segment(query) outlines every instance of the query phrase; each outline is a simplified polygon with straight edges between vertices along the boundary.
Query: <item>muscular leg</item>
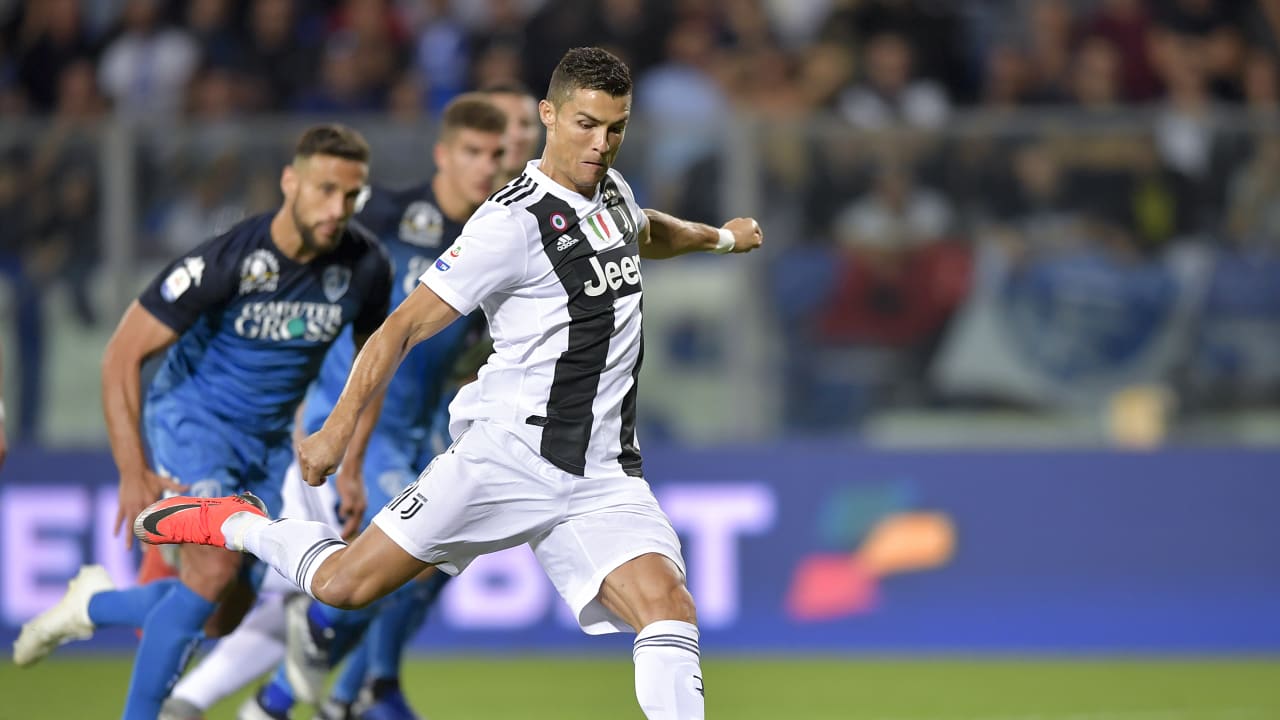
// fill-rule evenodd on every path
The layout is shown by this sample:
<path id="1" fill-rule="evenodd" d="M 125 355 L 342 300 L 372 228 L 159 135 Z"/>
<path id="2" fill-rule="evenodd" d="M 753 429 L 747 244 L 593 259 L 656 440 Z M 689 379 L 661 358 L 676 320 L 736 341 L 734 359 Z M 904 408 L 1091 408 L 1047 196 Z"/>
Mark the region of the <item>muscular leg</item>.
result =
<path id="1" fill-rule="evenodd" d="M 674 620 L 696 625 L 696 611 L 693 599 L 685 586 L 684 577 L 674 562 L 661 554 L 649 553 L 628 561 L 609 574 L 602 584 L 599 598 L 602 604 L 638 631 L 656 621 Z"/>
<path id="2" fill-rule="evenodd" d="M 288 578 L 294 579 L 301 589 L 323 603 L 342 609 L 359 609 L 388 594 L 423 571 L 429 565 L 408 553 L 392 540 L 376 525 L 371 525 L 348 545 L 339 538 L 337 532 L 325 523 L 290 519 L 271 520 L 248 513 L 239 513 L 230 517 L 221 529 L 228 542 L 228 548 L 241 549 L 254 555 Z"/>
<path id="3" fill-rule="evenodd" d="M 633 650 L 637 699 L 649 720 L 701 720 L 704 716 L 703 686 L 694 602 L 684 583 L 684 578 L 676 564 L 663 555 L 651 553 L 630 560 L 610 573 L 603 582 L 599 595 L 602 604 L 638 631 Z"/>

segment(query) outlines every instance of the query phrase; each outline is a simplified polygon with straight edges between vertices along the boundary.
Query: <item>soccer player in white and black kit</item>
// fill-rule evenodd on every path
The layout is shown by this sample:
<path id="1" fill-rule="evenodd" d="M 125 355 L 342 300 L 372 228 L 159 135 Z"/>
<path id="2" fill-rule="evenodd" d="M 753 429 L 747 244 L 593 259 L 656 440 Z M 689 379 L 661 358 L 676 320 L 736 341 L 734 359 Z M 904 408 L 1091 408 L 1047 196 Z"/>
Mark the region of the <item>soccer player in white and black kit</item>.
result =
<path id="1" fill-rule="evenodd" d="M 134 533 L 147 543 L 206 543 L 254 554 L 322 602 L 343 608 L 365 606 L 433 566 L 457 574 L 478 556 L 527 542 L 587 634 L 634 630 L 635 692 L 647 718 L 703 718 L 704 707 L 695 606 L 688 591 L 678 538 L 645 482 L 635 428 L 637 378 L 641 360 L 641 258 L 666 258 L 692 251 L 746 252 L 760 246 L 763 234 L 754 220 L 738 218 L 718 229 L 640 210 L 622 176 L 612 169 L 630 114 L 632 85 L 628 69 L 618 58 L 596 47 L 570 50 L 557 66 L 538 112 L 548 134 L 543 156 L 486 202 L 466 225 L 457 244 L 423 274 L 418 285 L 359 352 L 341 397 L 321 430 L 299 442 L 298 455 L 306 481 L 318 485 L 338 466 L 361 412 L 389 380 L 408 349 L 478 307 L 484 310 L 496 348 L 475 382 L 463 388 L 450 408 L 454 446 L 440 455 L 348 545 L 325 523 L 268 519 L 257 506 L 238 497 L 215 499 L 177 497 L 154 504 L 138 516 Z"/>

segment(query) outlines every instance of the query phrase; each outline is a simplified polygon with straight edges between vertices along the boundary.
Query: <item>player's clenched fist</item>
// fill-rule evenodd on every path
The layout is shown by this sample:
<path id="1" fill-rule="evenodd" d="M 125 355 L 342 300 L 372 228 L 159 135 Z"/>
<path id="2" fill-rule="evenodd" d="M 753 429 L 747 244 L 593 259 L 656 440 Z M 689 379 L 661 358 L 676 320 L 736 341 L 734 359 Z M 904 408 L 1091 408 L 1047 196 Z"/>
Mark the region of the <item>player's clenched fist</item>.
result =
<path id="1" fill-rule="evenodd" d="M 297 456 L 303 478 L 310 486 L 321 486 L 328 476 L 336 472 L 346 450 L 346 443 L 322 427 L 319 431 L 305 438 L 296 445 Z"/>
<path id="2" fill-rule="evenodd" d="M 760 247 L 763 242 L 763 232 L 755 219 L 738 217 L 727 222 L 723 227 L 733 233 L 735 244 L 731 252 L 736 253 L 745 253 Z"/>

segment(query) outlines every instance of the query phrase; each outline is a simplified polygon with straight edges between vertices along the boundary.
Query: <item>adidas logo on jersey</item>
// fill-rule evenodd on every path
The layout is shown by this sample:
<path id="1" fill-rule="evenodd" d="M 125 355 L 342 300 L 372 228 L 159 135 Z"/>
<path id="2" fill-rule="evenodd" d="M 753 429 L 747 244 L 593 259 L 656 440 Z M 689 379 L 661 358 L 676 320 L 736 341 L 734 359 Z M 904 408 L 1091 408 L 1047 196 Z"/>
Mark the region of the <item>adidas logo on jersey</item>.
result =
<path id="1" fill-rule="evenodd" d="M 578 243 L 580 239 L 571 237 L 567 235 L 561 235 L 557 241 L 556 246 L 556 250 L 559 252 L 564 252 Z"/>

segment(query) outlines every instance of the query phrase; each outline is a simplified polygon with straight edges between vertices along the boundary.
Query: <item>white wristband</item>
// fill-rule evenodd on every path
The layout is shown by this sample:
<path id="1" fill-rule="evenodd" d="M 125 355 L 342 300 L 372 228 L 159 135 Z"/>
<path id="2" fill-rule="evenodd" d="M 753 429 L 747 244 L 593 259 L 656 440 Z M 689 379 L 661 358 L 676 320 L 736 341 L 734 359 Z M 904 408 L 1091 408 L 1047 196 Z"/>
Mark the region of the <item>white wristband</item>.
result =
<path id="1" fill-rule="evenodd" d="M 732 233 L 727 228 L 721 227 L 718 231 L 719 238 L 716 246 L 711 252 L 718 254 L 725 254 L 730 252 L 736 247 L 736 242 Z"/>
<path id="2" fill-rule="evenodd" d="M 4 424 L 6 419 L 4 402 L 0 399 L 0 430 Z"/>

